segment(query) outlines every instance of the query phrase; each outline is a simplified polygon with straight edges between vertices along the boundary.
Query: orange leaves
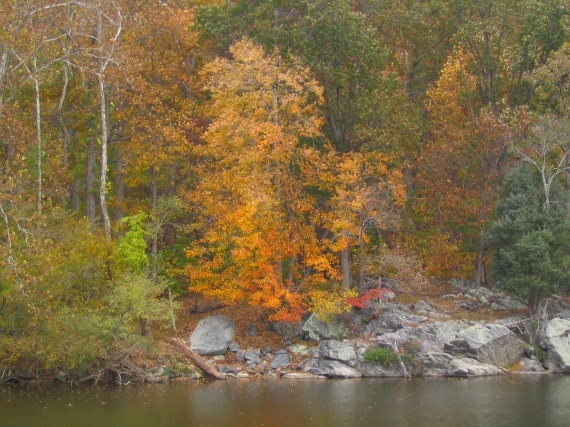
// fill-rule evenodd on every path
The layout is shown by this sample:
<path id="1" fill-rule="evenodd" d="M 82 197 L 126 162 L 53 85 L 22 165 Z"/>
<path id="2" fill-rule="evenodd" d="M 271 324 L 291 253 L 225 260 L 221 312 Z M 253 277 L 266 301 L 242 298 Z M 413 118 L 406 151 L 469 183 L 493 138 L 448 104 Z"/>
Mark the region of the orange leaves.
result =
<path id="1" fill-rule="evenodd" d="M 318 137 L 322 120 L 317 111 L 323 92 L 306 70 L 293 59 L 287 62 L 275 53 L 268 55 L 251 41 L 244 39 L 230 48 L 232 59 L 217 59 L 205 66 L 202 74 L 212 98 L 205 110 L 211 123 L 202 137 L 205 143 L 195 150 L 204 160 L 195 200 L 201 207 L 204 221 L 208 226 L 198 244 L 201 248 L 198 261 L 188 269 L 192 289 L 207 295 L 215 293 L 222 299 L 239 298 L 267 308 L 280 318 L 297 318 L 302 310 L 301 297 L 293 290 L 307 282 L 307 272 L 312 259 L 320 254 L 314 226 L 308 220 L 315 210 L 315 203 L 305 190 L 306 180 L 303 165 L 319 157 L 314 150 L 300 145 L 300 138 Z M 320 261 L 311 267 L 318 271 L 329 267 Z"/>
<path id="2" fill-rule="evenodd" d="M 201 74 L 206 77 L 206 87 L 212 94 L 212 102 L 209 111 L 218 118 L 210 128 L 209 132 L 226 129 L 228 125 L 236 125 L 236 133 L 253 137 L 260 135 L 272 135 L 277 128 L 271 128 L 270 123 L 278 124 L 284 131 L 283 135 L 293 132 L 297 138 L 303 136 L 311 137 L 318 134 L 322 119 L 318 113 L 318 104 L 322 102 L 322 90 L 315 80 L 311 78 L 308 70 L 302 66 L 294 59 L 288 64 L 275 53 L 267 57 L 262 48 L 246 38 L 229 48 L 234 60 L 218 59 L 207 65 Z M 235 119 L 244 117 L 244 122 Z M 250 143 L 256 140 L 245 140 Z"/>
<path id="3" fill-rule="evenodd" d="M 429 260 L 426 273 L 431 277 L 436 277 L 440 279 L 448 279 L 460 277 L 473 277 L 473 254 L 460 247 L 461 243 L 446 233 L 441 233 L 426 239 L 429 246 L 429 254 L 424 254 Z"/>
<path id="4" fill-rule="evenodd" d="M 429 247 L 424 256 L 431 274 L 446 277 L 471 274 L 475 258 L 481 262 L 483 249 L 481 236 L 493 212 L 495 197 L 507 146 L 517 126 L 507 108 L 502 115 L 490 107 L 484 107 L 476 102 L 476 79 L 468 70 L 468 57 L 461 49 L 450 56 L 435 87 L 428 92 L 427 108 L 432 125 L 429 139 L 424 148 L 417 177 L 416 219 L 422 228 L 421 238 Z"/>
<path id="5" fill-rule="evenodd" d="M 188 155 L 190 146 L 187 142 L 187 136 L 195 126 L 189 119 L 194 107 L 187 94 L 197 86 L 187 59 L 193 56 L 196 47 L 197 37 L 189 28 L 193 21 L 193 15 L 190 11 L 174 8 L 142 8 L 132 16 L 124 35 L 125 41 L 118 53 L 122 66 L 114 77 L 117 81 L 117 96 L 115 101 L 119 107 L 113 110 L 120 129 L 122 145 L 130 155 L 124 157 L 129 182 L 132 186 L 139 185 L 147 171 L 152 167 L 163 176 L 175 159 Z"/>

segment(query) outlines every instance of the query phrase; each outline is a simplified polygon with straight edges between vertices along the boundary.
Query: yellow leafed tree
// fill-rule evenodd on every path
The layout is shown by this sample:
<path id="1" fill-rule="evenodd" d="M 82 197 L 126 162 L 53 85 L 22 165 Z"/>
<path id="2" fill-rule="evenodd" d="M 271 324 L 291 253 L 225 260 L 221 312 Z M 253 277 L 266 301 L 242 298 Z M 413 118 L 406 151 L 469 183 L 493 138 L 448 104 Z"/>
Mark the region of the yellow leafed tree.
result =
<path id="1" fill-rule="evenodd" d="M 191 290 L 229 302 L 242 300 L 270 309 L 273 319 L 298 319 L 303 310 L 302 293 L 314 283 L 334 274 L 327 257 L 323 256 L 316 230 L 310 219 L 314 216 L 316 201 L 307 190 L 306 165 L 319 161 L 321 154 L 312 146 L 318 137 L 322 120 L 318 108 L 322 100 L 322 90 L 306 69 L 293 59 L 286 61 L 276 53 L 268 54 L 250 40 L 244 39 L 230 47 L 231 58 L 216 59 L 205 67 L 203 73 L 211 97 L 206 112 L 210 122 L 197 151 L 202 160 L 201 180 L 193 197 L 202 212 L 201 237 L 187 253 L 194 261 L 187 271 L 191 282 Z"/>

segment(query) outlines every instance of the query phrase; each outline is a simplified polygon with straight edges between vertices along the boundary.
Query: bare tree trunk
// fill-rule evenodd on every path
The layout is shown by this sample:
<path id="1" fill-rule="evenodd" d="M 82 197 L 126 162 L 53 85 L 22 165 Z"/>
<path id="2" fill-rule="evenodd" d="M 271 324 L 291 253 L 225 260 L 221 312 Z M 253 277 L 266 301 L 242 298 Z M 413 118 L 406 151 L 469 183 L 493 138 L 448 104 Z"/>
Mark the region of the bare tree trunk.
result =
<path id="1" fill-rule="evenodd" d="M 476 280 L 479 287 L 487 283 L 486 271 L 484 263 L 484 238 L 483 231 L 481 231 L 478 240 L 477 246 L 476 269 Z"/>
<path id="2" fill-rule="evenodd" d="M 42 214 L 42 207 L 43 189 L 42 185 L 43 181 L 42 172 L 43 172 L 42 163 L 42 149 L 43 151 L 42 142 L 41 117 L 41 111 L 40 88 L 39 81 L 35 73 L 31 77 L 34 82 L 35 96 L 35 116 L 36 126 L 37 148 L 37 171 L 38 175 L 37 180 L 37 208 L 38 214 Z M 34 72 L 37 68 L 36 57 L 33 58 Z"/>
<path id="3" fill-rule="evenodd" d="M 94 191 L 95 183 L 95 165 L 96 161 L 95 144 L 93 140 L 89 138 L 88 147 L 87 167 L 86 176 L 86 213 L 89 220 L 93 223 L 95 222 L 96 214 L 96 204 Z"/>
<path id="4" fill-rule="evenodd" d="M 67 63 L 63 63 L 63 71 L 64 81 L 58 105 L 57 113 L 59 125 L 63 136 L 63 167 L 66 174 L 69 172 L 69 150 L 71 137 L 66 125 L 63 112 L 63 109 L 67 94 L 69 82 L 69 74 L 68 69 L 69 67 Z M 76 212 L 78 209 L 78 200 L 74 200 L 74 190 L 78 190 L 74 187 L 76 182 L 69 184 L 70 208 Z"/>
<path id="5" fill-rule="evenodd" d="M 69 161 L 69 156 L 70 136 L 69 132 L 65 123 L 63 111 L 64 104 L 67 96 L 67 92 L 69 83 L 69 77 L 68 66 L 65 62 L 63 65 L 63 71 L 64 81 L 58 105 L 57 113 L 58 119 L 59 124 L 62 132 L 63 138 L 63 166 L 66 172 L 67 172 Z"/>
<path id="6" fill-rule="evenodd" d="M 113 54 L 115 47 L 122 30 L 122 15 L 119 6 L 113 1 L 112 5 L 117 15 L 112 18 L 103 11 L 101 3 L 97 11 L 96 34 L 97 47 L 99 51 L 97 55 L 99 58 L 98 67 L 96 73 L 99 89 L 100 114 L 101 130 L 101 159 L 99 191 L 100 199 L 101 213 L 103 220 L 104 231 L 106 239 L 110 240 L 111 236 L 111 228 L 106 196 L 108 159 L 109 129 L 108 131 L 109 115 L 107 105 L 107 92 L 105 76 L 107 67 L 110 63 L 114 63 Z M 104 20 L 116 28 L 115 35 L 111 37 L 104 31 L 103 22 Z M 109 47 L 105 47 L 106 43 L 110 43 Z"/>
<path id="7" fill-rule="evenodd" d="M 2 119 L 3 111 L 2 111 L 5 87 L 9 69 L 10 57 L 10 51 L 7 47 L 3 46 L 0 52 L 0 119 Z"/>
<path id="8" fill-rule="evenodd" d="M 349 247 L 345 247 L 340 253 L 341 270 L 342 278 L 342 284 L 344 288 L 349 289 L 351 284 L 350 258 Z"/>
<path id="9" fill-rule="evenodd" d="M 532 317 L 537 311 L 538 302 L 535 295 L 532 292 L 528 295 L 527 300 L 527 316 Z"/>
<path id="10" fill-rule="evenodd" d="M 106 239 L 110 240 L 111 236 L 111 231 L 109 214 L 108 210 L 106 194 L 107 180 L 108 154 L 108 115 L 106 101 L 106 93 L 105 82 L 103 74 L 99 73 L 98 76 L 99 89 L 100 105 L 101 137 L 101 148 L 100 181 L 99 190 L 101 213 L 103 220 L 104 231 Z"/>

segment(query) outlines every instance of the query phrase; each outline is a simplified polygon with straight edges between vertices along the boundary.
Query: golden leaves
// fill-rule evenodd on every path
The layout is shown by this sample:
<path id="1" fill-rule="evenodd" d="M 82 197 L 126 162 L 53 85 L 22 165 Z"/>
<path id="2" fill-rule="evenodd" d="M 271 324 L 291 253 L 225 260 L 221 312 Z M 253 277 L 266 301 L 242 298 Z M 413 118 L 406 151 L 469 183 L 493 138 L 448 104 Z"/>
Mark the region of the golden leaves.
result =
<path id="1" fill-rule="evenodd" d="M 299 317 L 302 310 L 301 298 L 293 289 L 303 281 L 307 267 L 319 252 L 315 229 L 308 219 L 314 212 L 314 201 L 306 194 L 305 159 L 313 161 L 319 157 L 312 149 L 301 146 L 300 139 L 318 137 L 322 119 L 317 105 L 322 101 L 322 91 L 307 70 L 294 59 L 286 61 L 275 52 L 269 55 L 251 41 L 244 39 L 231 47 L 232 59 L 219 58 L 204 67 L 202 74 L 212 98 L 205 110 L 211 122 L 203 136 L 204 143 L 199 152 L 208 163 L 201 170 L 201 181 L 196 192 L 196 201 L 200 203 L 204 217 L 208 218 L 209 225 L 198 245 L 202 247 L 199 262 L 188 269 L 193 289 L 207 295 L 217 292 L 221 298 L 227 290 L 229 298 L 236 296 L 235 289 L 241 289 L 243 299 L 271 310 L 279 318 Z M 328 268 L 326 258 L 311 266 L 317 271 Z"/>

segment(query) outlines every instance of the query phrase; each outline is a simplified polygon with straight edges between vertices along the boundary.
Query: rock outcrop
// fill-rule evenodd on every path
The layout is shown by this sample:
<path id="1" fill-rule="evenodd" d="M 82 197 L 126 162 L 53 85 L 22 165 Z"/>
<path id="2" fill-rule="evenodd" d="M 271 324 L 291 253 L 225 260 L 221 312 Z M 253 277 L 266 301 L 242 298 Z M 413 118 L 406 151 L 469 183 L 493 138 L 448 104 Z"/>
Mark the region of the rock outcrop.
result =
<path id="1" fill-rule="evenodd" d="M 476 324 L 465 329 L 459 332 L 454 339 L 445 344 L 446 350 L 455 353 L 463 353 L 481 362 L 504 367 L 517 363 L 522 359 L 523 353 L 520 341 L 512 331 L 505 326 L 497 324 Z"/>
<path id="2" fill-rule="evenodd" d="M 354 347 L 352 343 L 333 340 L 326 340 L 320 342 L 315 355 L 320 358 L 331 360 L 336 360 L 353 367 L 357 361 L 357 356 Z"/>
<path id="3" fill-rule="evenodd" d="M 546 362 L 547 368 L 553 372 L 559 372 L 570 373 L 570 320 L 556 318 L 549 321 L 540 337 L 541 346 L 548 351 L 548 356 Z"/>
<path id="4" fill-rule="evenodd" d="M 355 369 L 343 363 L 336 360 L 330 360 L 313 358 L 305 362 L 303 366 L 304 370 L 313 374 L 325 376 L 329 378 L 358 378 L 363 375 Z"/>
<path id="5" fill-rule="evenodd" d="M 337 339 L 342 339 L 348 336 L 349 329 L 346 324 L 336 319 L 332 319 L 330 322 L 325 322 L 318 318 L 316 314 L 313 314 L 305 323 L 302 328 L 303 333 L 305 333 L 309 339 L 318 341 L 322 340 Z"/>
<path id="6" fill-rule="evenodd" d="M 284 334 L 283 347 L 276 350 L 270 348 L 242 350 L 233 340 L 235 325 L 231 318 L 222 315 L 204 318 L 191 336 L 191 348 L 198 354 L 215 356 L 210 361 L 215 364 L 233 359 L 238 361 L 233 367 L 224 365 L 220 370 L 228 377 L 261 376 L 291 378 L 348 378 L 371 377 L 436 376 L 467 377 L 505 374 L 505 368 L 520 363 L 520 372 L 545 372 L 540 362 L 546 357 L 545 367 L 554 372 L 570 372 L 570 320 L 558 318 L 550 320 L 544 328 L 529 327 L 539 323 L 520 316 L 513 316 L 491 324 L 464 320 L 434 321 L 435 307 L 419 302 L 412 306 L 387 301 L 380 312 L 368 309 L 325 323 L 313 314 L 303 325 L 303 337 L 320 342 L 315 346 L 308 342 L 291 344 L 290 336 L 300 339 L 295 328 Z M 469 297 L 479 304 L 501 304 L 511 310 L 516 305 L 507 298 L 500 301 L 495 293 L 480 289 L 469 293 Z M 525 341 L 534 342 L 540 329 L 539 342 L 545 353 L 538 346 L 526 344 L 516 336 L 522 336 Z M 373 353 L 367 354 L 367 350 L 380 350 L 387 347 L 398 354 Z M 229 348 L 233 352 L 227 359 L 222 356 Z M 419 309 L 430 317 L 418 315 Z M 351 332 L 354 339 L 346 339 Z M 531 331 L 526 336 L 522 331 Z M 564 312 L 557 307 L 557 313 Z"/>
<path id="7" fill-rule="evenodd" d="M 480 376 L 497 375 L 507 373 L 504 369 L 490 364 L 482 363 L 477 360 L 470 358 L 458 358 L 446 353 L 440 353 L 434 352 L 423 355 L 423 363 L 422 376 L 446 376 L 457 377 Z"/>

